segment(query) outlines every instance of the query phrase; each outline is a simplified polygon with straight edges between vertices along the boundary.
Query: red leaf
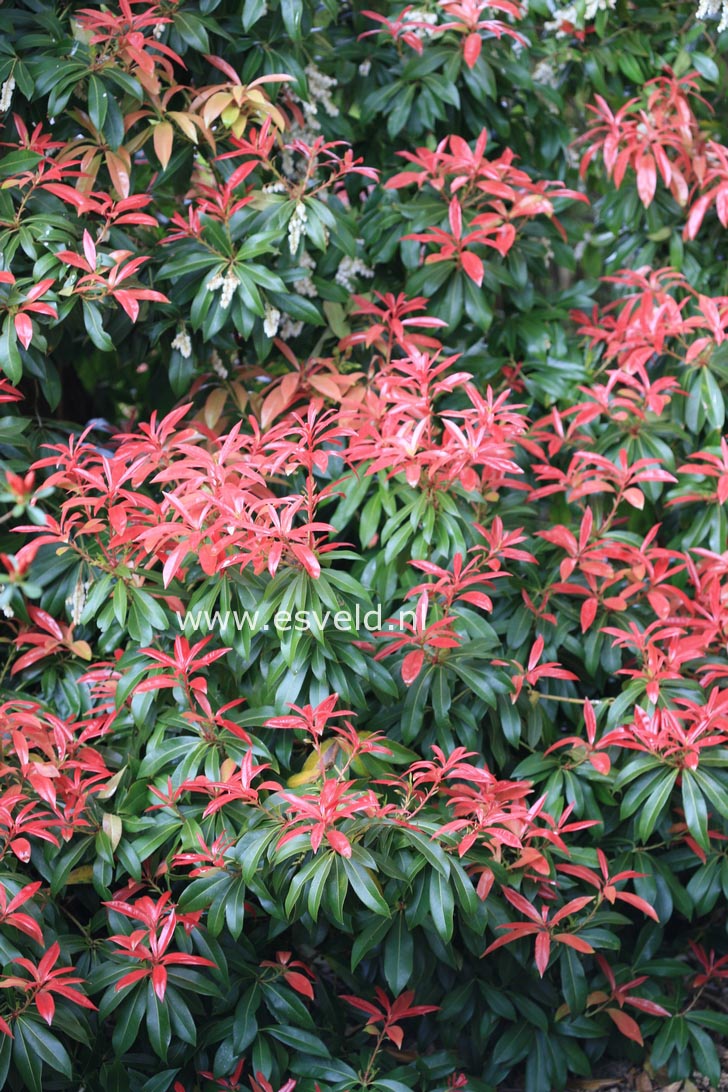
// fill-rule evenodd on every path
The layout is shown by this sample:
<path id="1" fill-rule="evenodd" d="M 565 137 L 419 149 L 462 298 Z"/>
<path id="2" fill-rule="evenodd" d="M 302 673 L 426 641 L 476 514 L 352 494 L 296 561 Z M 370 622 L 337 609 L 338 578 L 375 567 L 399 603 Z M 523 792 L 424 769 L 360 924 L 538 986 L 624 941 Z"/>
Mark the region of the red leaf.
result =
<path id="1" fill-rule="evenodd" d="M 639 1027 L 635 1020 L 619 1009 L 611 1008 L 607 1008 L 605 1011 L 612 1020 L 623 1035 L 631 1040 L 643 1046 L 643 1038 Z"/>
<path id="2" fill-rule="evenodd" d="M 453 197 L 449 206 L 449 221 L 452 233 L 456 238 L 460 239 L 462 235 L 462 210 L 457 197 Z"/>
<path id="3" fill-rule="evenodd" d="M 541 917 L 535 908 L 523 895 L 509 888 L 503 888 L 503 894 L 506 898 L 513 906 L 527 917 L 539 924 L 540 927 L 543 923 Z"/>
<path id="4" fill-rule="evenodd" d="M 123 976 L 116 984 L 115 989 L 116 993 L 125 987 L 133 984 L 149 976 L 149 972 L 148 968 L 143 968 L 141 969 L 134 970 Z"/>
<path id="5" fill-rule="evenodd" d="M 412 684 L 418 676 L 421 670 L 424 660 L 424 651 L 419 648 L 408 653 L 403 660 L 401 671 L 403 681 L 408 687 Z"/>
<path id="6" fill-rule="evenodd" d="M 50 1027 L 55 1010 L 55 1003 L 50 993 L 42 990 L 35 995 L 35 1004 L 39 1013 Z"/>
<path id="7" fill-rule="evenodd" d="M 598 604 L 595 598 L 584 599 L 581 609 L 580 614 L 581 629 L 583 633 L 587 632 L 593 623 L 596 616 Z"/>
<path id="8" fill-rule="evenodd" d="M 312 984 L 304 975 L 293 971 L 284 973 L 284 980 L 297 992 L 311 999 L 315 998 Z M 351 849 L 349 855 L 351 854 Z"/>
<path id="9" fill-rule="evenodd" d="M 616 899 L 623 901 L 631 905 L 640 910 L 655 921 L 659 923 L 659 918 L 655 910 L 647 901 L 633 893 L 627 892 L 617 892 Z"/>
<path id="10" fill-rule="evenodd" d="M 31 853 L 31 846 L 29 841 L 25 838 L 20 837 L 15 839 L 10 842 L 10 847 L 13 852 L 23 863 L 27 863 L 30 859 Z"/>
<path id="11" fill-rule="evenodd" d="M 551 937 L 545 930 L 537 934 L 535 942 L 535 961 L 538 971 L 542 978 L 548 966 L 549 958 Z"/>
<path id="12" fill-rule="evenodd" d="M 345 835 L 341 832 L 336 830 L 331 830 L 326 833 L 327 841 L 338 854 L 346 858 L 350 858 L 352 854 L 352 847 Z"/>
<path id="13" fill-rule="evenodd" d="M 478 285 L 478 287 L 482 286 L 484 274 L 484 268 L 482 260 L 474 253 L 467 251 L 463 251 L 460 256 L 463 269 L 468 277 Z"/>
<path id="14" fill-rule="evenodd" d="M 17 313 L 14 317 L 14 324 L 16 333 L 24 348 L 27 350 L 31 342 L 33 334 L 32 322 L 28 315 L 21 313 Z"/>
<path id="15" fill-rule="evenodd" d="M 596 771 L 605 776 L 609 774 L 611 767 L 611 762 L 609 757 L 604 753 L 594 753 L 589 756 L 589 762 Z"/>
<path id="16" fill-rule="evenodd" d="M 656 167 L 654 159 L 651 154 L 642 156 L 637 165 L 637 186 L 640 199 L 645 208 L 649 207 L 654 197 L 656 188 Z"/>
<path id="17" fill-rule="evenodd" d="M 167 983 L 167 971 L 165 966 L 161 965 L 157 965 L 152 968 L 151 978 L 154 991 L 160 1001 L 164 1001 Z"/>
<path id="18" fill-rule="evenodd" d="M 557 933 L 554 937 L 559 943 L 585 954 L 591 954 L 594 950 L 590 944 L 582 938 L 568 933 Z"/>
<path id="19" fill-rule="evenodd" d="M 404 1034 L 402 1029 L 395 1025 L 386 1028 L 386 1036 L 394 1043 L 398 1050 L 401 1049 Z"/>
<path id="20" fill-rule="evenodd" d="M 468 35 L 464 42 L 464 61 L 471 70 L 476 63 L 480 55 L 482 47 L 482 41 L 480 35 L 474 32 Z"/>

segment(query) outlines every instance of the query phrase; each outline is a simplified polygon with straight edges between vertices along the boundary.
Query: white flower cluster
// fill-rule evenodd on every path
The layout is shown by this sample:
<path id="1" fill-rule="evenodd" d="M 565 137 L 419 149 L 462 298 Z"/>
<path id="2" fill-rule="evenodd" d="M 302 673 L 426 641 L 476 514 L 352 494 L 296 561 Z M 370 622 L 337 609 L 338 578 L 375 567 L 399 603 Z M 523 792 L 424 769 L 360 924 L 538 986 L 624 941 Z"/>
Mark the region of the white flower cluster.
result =
<path id="1" fill-rule="evenodd" d="M 569 4 L 555 12 L 553 20 L 545 24 L 545 30 L 550 31 L 555 31 L 557 36 L 564 36 L 569 32 L 563 29 L 565 24 L 578 27 L 582 27 L 587 23 L 594 20 L 599 11 L 607 11 L 615 8 L 617 0 L 586 0 L 583 11 L 579 11 L 580 5 L 575 2 Z"/>
<path id="2" fill-rule="evenodd" d="M 16 84 L 15 79 L 11 76 L 4 82 L 0 91 L 0 113 L 7 112 L 10 108 Z"/>
<path id="3" fill-rule="evenodd" d="M 297 337 L 301 332 L 304 325 L 303 321 L 298 320 L 294 320 L 287 315 L 284 315 L 279 330 L 279 337 L 284 341 Z"/>
<path id="4" fill-rule="evenodd" d="M 317 109 L 320 104 L 329 117 L 335 117 L 339 115 L 339 110 L 331 96 L 331 90 L 337 86 L 337 80 L 323 73 L 314 64 L 308 64 L 305 69 L 310 99 L 302 104 L 304 114 L 312 128 L 320 129 L 320 124 L 317 117 Z"/>
<path id="5" fill-rule="evenodd" d="M 5 618 L 11 619 L 15 617 L 13 609 L 9 604 L 2 604 L 2 613 Z"/>
<path id="6" fill-rule="evenodd" d="M 229 270 L 223 275 L 219 273 L 212 277 L 207 283 L 207 290 L 212 292 L 221 289 L 220 302 L 221 308 L 226 309 L 229 307 L 240 281 L 232 270 Z"/>
<path id="7" fill-rule="evenodd" d="M 160 22 L 155 25 L 153 29 L 153 36 L 155 40 L 160 40 L 164 34 L 165 28 L 165 23 Z"/>
<path id="8" fill-rule="evenodd" d="M 292 283 L 297 294 L 308 298 L 315 298 L 318 294 L 316 287 L 313 282 L 310 275 L 308 275 Z M 303 268 L 312 272 L 316 266 L 316 262 L 305 249 L 298 260 L 298 264 Z"/>
<path id="9" fill-rule="evenodd" d="M 330 117 L 338 116 L 339 110 L 330 93 L 337 85 L 336 79 L 321 72 L 314 64 L 310 63 L 305 69 L 309 93 L 309 101 L 303 101 L 291 91 L 290 95 L 292 100 L 300 105 L 305 119 L 303 125 L 293 123 L 288 132 L 290 140 L 299 140 L 308 145 L 312 144 L 320 133 L 321 125 L 318 116 L 318 109 L 320 105 Z M 294 180 L 300 173 L 295 164 L 290 149 L 284 148 L 281 161 L 283 174 Z"/>
<path id="10" fill-rule="evenodd" d="M 432 13 L 422 9 L 413 8 L 402 16 L 403 22 L 415 22 L 429 24 L 425 26 L 414 27 L 411 32 L 416 37 L 423 40 L 433 37 L 438 31 L 437 25 L 438 17 L 437 13 Z"/>
<path id="11" fill-rule="evenodd" d="M 371 60 L 367 58 L 359 64 L 358 69 L 358 73 L 363 77 L 368 76 L 371 70 Z"/>
<path id="12" fill-rule="evenodd" d="M 365 264 L 361 259 L 344 256 L 338 268 L 335 278 L 335 282 L 348 291 L 352 291 L 354 287 L 354 279 L 357 275 L 362 277 L 369 278 L 374 277 L 374 271 Z"/>
<path id="13" fill-rule="evenodd" d="M 218 352 L 213 348 L 210 355 L 210 364 L 213 371 L 219 378 L 225 380 L 228 376 L 228 372 Z"/>
<path id="14" fill-rule="evenodd" d="M 286 183 L 282 181 L 275 181 L 265 184 L 262 188 L 262 192 L 265 194 L 269 194 L 286 193 L 288 190 Z"/>
<path id="15" fill-rule="evenodd" d="M 696 12 L 696 18 L 702 20 L 715 17 L 720 16 L 720 20 L 717 29 L 719 33 L 728 29 L 728 0 L 700 0 Z"/>
<path id="16" fill-rule="evenodd" d="M 298 201 L 295 206 L 290 220 L 288 226 L 288 237 L 289 247 L 291 255 L 295 255 L 297 251 L 302 237 L 306 234 L 307 212 L 305 205 L 302 201 Z"/>
<path id="17" fill-rule="evenodd" d="M 265 314 L 263 324 L 263 329 L 266 336 L 270 338 L 274 338 L 278 331 L 281 318 L 281 311 L 266 302 L 265 309 Z"/>
<path id="18" fill-rule="evenodd" d="M 559 82 L 559 74 L 550 61 L 546 59 L 542 59 L 535 67 L 532 73 L 532 78 L 535 83 L 540 84 L 547 87 L 556 88 Z"/>
<path id="19" fill-rule="evenodd" d="M 172 350 L 177 350 L 184 359 L 189 359 L 192 353 L 192 344 L 189 334 L 183 330 L 176 335 L 171 344 Z"/>
<path id="20" fill-rule="evenodd" d="M 66 604 L 70 611 L 72 624 L 76 626 L 80 624 L 82 615 L 86 604 L 90 582 L 89 580 L 79 581 L 75 585 L 73 593 L 66 600 Z"/>

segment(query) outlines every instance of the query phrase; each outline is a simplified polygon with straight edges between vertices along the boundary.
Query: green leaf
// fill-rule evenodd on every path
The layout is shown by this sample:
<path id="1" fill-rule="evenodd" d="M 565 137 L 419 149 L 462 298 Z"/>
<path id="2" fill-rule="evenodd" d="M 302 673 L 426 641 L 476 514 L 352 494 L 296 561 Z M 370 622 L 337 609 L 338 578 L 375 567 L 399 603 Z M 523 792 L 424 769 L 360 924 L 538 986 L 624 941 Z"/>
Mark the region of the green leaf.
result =
<path id="1" fill-rule="evenodd" d="M 662 777 L 657 783 L 653 791 L 644 802 L 637 819 L 636 829 L 638 838 L 644 843 L 648 840 L 667 805 L 678 775 L 678 770 L 664 770 Z"/>
<path id="2" fill-rule="evenodd" d="M 320 860 L 319 866 L 313 873 L 308 893 L 307 902 L 308 911 L 314 921 L 317 921 L 320 906 L 327 879 L 333 863 L 333 854 L 329 853 Z"/>
<path id="3" fill-rule="evenodd" d="M 379 917 L 375 917 L 357 934 L 352 945 L 351 958 L 351 970 L 354 971 L 363 958 L 371 951 L 377 947 L 390 930 L 390 920 Z"/>
<path id="4" fill-rule="evenodd" d="M 342 857 L 341 861 L 347 878 L 351 886 L 362 903 L 374 912 L 386 917 L 390 917 L 390 909 L 377 887 L 372 875 L 353 857 L 349 859 Z"/>
<path id="5" fill-rule="evenodd" d="M 398 996 L 405 988 L 412 977 L 414 948 L 413 937 L 408 927 L 404 914 L 401 912 L 396 915 L 394 923 L 389 932 L 384 947 L 383 969 L 385 978 L 393 995 Z"/>
<path id="6" fill-rule="evenodd" d="M 690 833 L 700 847 L 706 850 L 710 850 L 710 841 L 708 833 L 708 814 L 705 799 L 697 781 L 687 767 L 682 773 L 682 800 L 686 823 Z"/>
<path id="7" fill-rule="evenodd" d="M 112 1044 L 115 1051 L 118 1055 L 123 1055 L 131 1048 L 136 1039 L 142 1019 L 146 1011 L 146 984 L 142 981 L 139 985 L 128 988 L 121 994 L 116 993 L 116 997 L 123 997 L 123 1003 L 117 1008 L 112 1037 Z M 129 994 L 125 998 L 124 993 Z"/>
<path id="8" fill-rule="evenodd" d="M 302 0 L 281 0 L 281 13 L 286 30 L 292 41 L 296 42 L 301 40 L 301 24 L 303 9 L 303 4 Z"/>
<path id="9" fill-rule="evenodd" d="M 563 944 L 560 948 L 559 960 L 561 975 L 561 981 L 564 998 L 572 1015 L 578 1015 L 584 1011 L 588 990 L 588 984 L 583 967 L 583 959 L 575 950 Z"/>
<path id="10" fill-rule="evenodd" d="M 708 1078 L 712 1085 L 717 1087 L 721 1078 L 721 1065 L 714 1042 L 704 1029 L 690 1022 L 689 1032 L 692 1043 L 692 1050 L 696 1066 L 699 1072 Z"/>
<path id="11" fill-rule="evenodd" d="M 22 361 L 18 347 L 17 337 L 11 314 L 7 315 L 3 323 L 2 332 L 0 336 L 0 367 L 13 385 L 17 384 L 22 377 L 23 371 Z"/>
<path id="12" fill-rule="evenodd" d="M 429 890 L 429 901 L 431 918 L 436 931 L 442 940 L 447 943 L 452 939 L 454 924 L 454 897 L 448 881 L 439 872 L 433 872 L 430 879 Z"/>
<path id="13" fill-rule="evenodd" d="M 718 83 L 720 76 L 720 71 L 715 61 L 707 54 L 695 52 L 691 54 L 691 63 L 705 79 L 712 83 Z"/>
<path id="14" fill-rule="evenodd" d="M 33 1051 L 41 1060 L 45 1064 L 70 1079 L 72 1075 L 72 1064 L 68 1053 L 56 1035 L 50 1032 L 46 1026 L 28 1016 L 17 1019 L 15 1026 L 15 1036 L 22 1034 L 28 1049 Z"/>
<path id="15" fill-rule="evenodd" d="M 267 13 L 267 4 L 266 0 L 245 0 L 241 17 L 243 29 L 247 31 Z"/>
<path id="16" fill-rule="evenodd" d="M 146 1025 L 150 1043 L 155 1053 L 162 1061 L 166 1060 L 167 1054 L 171 1039 L 171 1029 L 167 1002 L 160 1002 L 154 991 L 150 978 L 147 984 L 146 997 Z"/>
<path id="17" fill-rule="evenodd" d="M 408 843 L 413 844 L 417 850 L 434 869 L 447 880 L 450 874 L 450 862 L 441 847 L 426 834 L 418 830 L 410 828 L 405 828 L 403 833 Z"/>
<path id="18" fill-rule="evenodd" d="M 253 1041 L 258 1031 L 258 1026 L 256 1014 L 262 1000 L 262 995 L 258 984 L 253 984 L 241 997 L 235 1009 L 232 1028 L 233 1034 L 233 1048 L 236 1053 L 243 1053 Z"/>
<path id="19" fill-rule="evenodd" d="M 15 1023 L 12 1056 L 13 1062 L 23 1081 L 23 1088 L 29 1092 L 43 1092 L 42 1081 L 42 1060 L 31 1037 L 26 1035 L 27 1018 L 20 1017 Z"/>
<path id="20" fill-rule="evenodd" d="M 0 1088 L 6 1087 L 8 1073 L 12 1058 L 13 1042 L 7 1035 L 3 1035 L 0 1044 Z"/>
<path id="21" fill-rule="evenodd" d="M 188 12 L 181 11 L 174 14 L 173 22 L 174 28 L 184 42 L 194 50 L 204 54 L 210 52 L 210 44 L 207 30 L 201 20 Z"/>
<path id="22" fill-rule="evenodd" d="M 103 133 L 105 120 L 107 115 L 108 93 L 101 79 L 95 75 L 91 75 L 89 79 L 87 102 L 89 118 L 99 133 Z"/>
<path id="23" fill-rule="evenodd" d="M 115 348 L 114 342 L 104 329 L 101 314 L 96 305 L 84 299 L 82 303 L 84 324 L 89 337 L 94 345 L 103 352 L 113 352 Z"/>
<path id="24" fill-rule="evenodd" d="M 262 1030 L 287 1046 L 300 1053 L 325 1058 L 331 1057 L 328 1049 L 319 1037 L 309 1032 L 293 1027 L 274 1026 Z"/>

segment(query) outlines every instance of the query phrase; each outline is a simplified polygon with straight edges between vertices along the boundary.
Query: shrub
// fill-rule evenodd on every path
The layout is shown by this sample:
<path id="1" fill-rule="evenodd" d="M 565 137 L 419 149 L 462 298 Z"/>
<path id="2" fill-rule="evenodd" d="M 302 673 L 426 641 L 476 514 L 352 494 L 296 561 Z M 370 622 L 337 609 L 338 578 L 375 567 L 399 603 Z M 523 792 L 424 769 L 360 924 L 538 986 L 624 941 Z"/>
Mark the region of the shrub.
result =
<path id="1" fill-rule="evenodd" d="M 680 1078 L 696 1068 L 717 1082 L 716 1035 L 728 1032 L 728 1017 L 711 1002 L 726 970 L 728 755 L 725 382 L 728 315 L 723 253 L 728 187 L 722 23 L 696 19 L 692 6 L 426 0 L 419 7 L 304 0 L 121 1 L 106 9 L 33 2 L 12 9 L 13 34 L 0 43 L 2 310 L 3 626 L 0 919 L 0 1082 L 14 1089 L 333 1091 L 486 1090 L 521 1076 L 529 1092 L 556 1089 L 620 1053 Z"/>

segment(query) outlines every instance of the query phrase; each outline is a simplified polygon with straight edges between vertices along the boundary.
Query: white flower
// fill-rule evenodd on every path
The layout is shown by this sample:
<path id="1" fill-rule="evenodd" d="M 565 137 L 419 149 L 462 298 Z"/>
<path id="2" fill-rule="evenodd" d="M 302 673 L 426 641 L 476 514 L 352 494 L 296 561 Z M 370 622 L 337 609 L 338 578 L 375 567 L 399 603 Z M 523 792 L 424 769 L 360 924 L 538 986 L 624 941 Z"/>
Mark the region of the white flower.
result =
<path id="1" fill-rule="evenodd" d="M 9 604 L 2 604 L 2 613 L 5 618 L 11 619 L 15 617 L 13 609 Z"/>
<path id="2" fill-rule="evenodd" d="M 403 22 L 411 22 L 424 23 L 429 25 L 415 27 L 411 32 L 416 37 L 422 40 L 426 40 L 439 32 L 436 26 L 438 19 L 438 15 L 422 9 L 414 8 L 402 15 Z"/>
<path id="3" fill-rule="evenodd" d="M 281 312 L 276 308 L 266 303 L 265 310 L 265 315 L 263 323 L 263 329 L 266 336 L 270 338 L 274 338 L 278 330 L 281 317 Z"/>
<path id="4" fill-rule="evenodd" d="M 559 78 L 558 72 L 547 59 L 542 59 L 535 67 L 532 74 L 532 78 L 534 82 L 545 86 L 554 88 L 558 86 Z"/>
<path id="5" fill-rule="evenodd" d="M 696 18 L 701 20 L 714 17 L 720 15 L 720 21 L 717 29 L 719 33 L 728 28 L 728 0 L 700 0 L 696 12 Z"/>
<path id="6" fill-rule="evenodd" d="M 301 332 L 304 325 L 303 321 L 297 321 L 293 320 L 288 316 L 284 314 L 279 331 L 279 337 L 284 341 L 297 337 Z"/>
<path id="7" fill-rule="evenodd" d="M 335 78 L 325 75 L 314 64 L 308 64 L 305 69 L 310 97 L 310 104 L 304 104 L 305 113 L 307 105 L 312 105 L 315 111 L 319 103 L 323 108 L 330 117 L 338 116 L 339 112 L 338 108 L 332 99 L 330 91 L 338 85 Z"/>
<path id="8" fill-rule="evenodd" d="M 177 350 L 184 359 L 189 359 L 192 352 L 192 345 L 190 337 L 186 331 L 182 330 L 176 335 L 171 344 L 172 349 Z"/>
<path id="9" fill-rule="evenodd" d="M 222 309 L 226 309 L 230 304 L 237 288 L 241 282 L 232 271 L 228 271 L 223 280 L 222 289 L 220 299 L 220 305 Z"/>
<path id="10" fill-rule="evenodd" d="M 228 372 L 224 365 L 218 352 L 213 348 L 210 355 L 210 363 L 213 371 L 222 379 L 226 379 L 228 375 Z"/>
<path id="11" fill-rule="evenodd" d="M 310 276 L 310 274 L 293 282 L 293 288 L 297 294 L 305 297 L 312 298 L 317 297 L 318 292 Z M 298 265 L 307 270 L 314 271 L 316 266 L 315 260 L 305 249 L 298 260 Z"/>
<path id="12" fill-rule="evenodd" d="M 207 283 L 207 290 L 212 292 L 221 289 L 220 302 L 221 308 L 226 309 L 230 304 L 240 281 L 232 270 L 228 270 L 224 275 L 220 273 L 215 274 Z"/>
<path id="13" fill-rule="evenodd" d="M 302 237 L 306 234 L 307 210 L 302 201 L 298 201 L 295 206 L 294 210 L 288 225 L 288 237 L 289 247 L 291 255 L 295 255 L 297 251 Z"/>
<path id="14" fill-rule="evenodd" d="M 16 84 L 14 77 L 10 76 L 3 84 L 0 90 L 0 113 L 7 112 L 11 105 L 13 94 Z"/>
<path id="15" fill-rule="evenodd" d="M 78 580 L 76 584 L 73 592 L 71 596 L 67 598 L 66 603 L 70 610 L 72 623 L 75 626 L 79 625 L 86 603 L 88 590 L 91 582 Z"/>
<path id="16" fill-rule="evenodd" d="M 361 259 L 344 256 L 338 268 L 335 278 L 335 282 L 349 291 L 353 290 L 354 286 L 354 279 L 357 275 L 362 277 L 369 278 L 374 277 L 374 271 L 365 264 Z"/>
<path id="17" fill-rule="evenodd" d="M 153 31 L 153 36 L 156 40 L 160 40 L 164 33 L 165 27 L 165 23 L 160 22 L 155 25 Z"/>
<path id="18" fill-rule="evenodd" d="M 545 30 L 555 30 L 557 37 L 564 36 L 569 32 L 563 29 L 565 24 L 582 28 L 585 24 L 594 20 L 599 11 L 606 11 L 614 9 L 617 0 L 587 0 L 582 11 L 578 10 L 580 6 L 575 2 L 569 4 L 555 12 L 553 20 L 545 24 Z"/>
<path id="19" fill-rule="evenodd" d="M 358 66 L 358 72 L 361 76 L 366 77 L 369 73 L 371 69 L 371 60 L 367 58 Z"/>

